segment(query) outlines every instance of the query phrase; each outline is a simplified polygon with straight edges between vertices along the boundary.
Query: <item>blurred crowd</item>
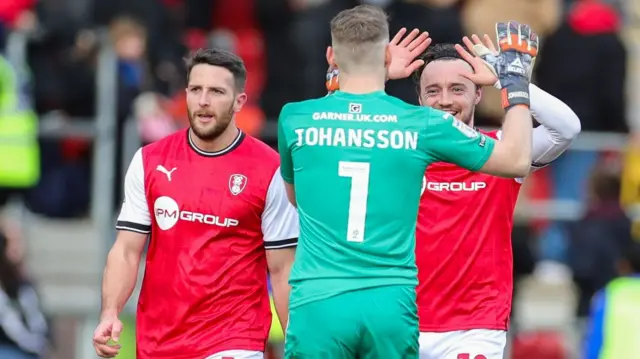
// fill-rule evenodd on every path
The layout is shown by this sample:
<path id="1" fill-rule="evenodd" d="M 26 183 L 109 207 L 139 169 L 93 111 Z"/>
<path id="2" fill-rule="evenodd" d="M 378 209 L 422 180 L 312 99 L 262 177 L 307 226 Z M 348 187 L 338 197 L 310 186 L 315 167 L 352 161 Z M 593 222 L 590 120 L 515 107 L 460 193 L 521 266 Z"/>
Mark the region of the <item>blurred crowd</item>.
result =
<path id="1" fill-rule="evenodd" d="M 247 88 L 250 101 L 238 120 L 243 130 L 260 136 L 269 121 L 275 121 L 284 102 L 324 96 L 325 50 L 330 41 L 327 22 L 340 10 L 358 3 L 354 0 L 179 0 L 101 1 L 79 0 L 17 0 L 0 4 L 0 18 L 5 39 L 12 30 L 30 33 L 24 64 L 13 64 L 18 74 L 18 97 L 29 97 L 36 114 L 42 118 L 53 113 L 56 119 L 69 122 L 92 121 L 96 118 L 97 55 L 103 43 L 98 28 L 106 28 L 117 57 L 117 138 L 121 140 L 126 119 L 135 118 L 142 143 L 152 142 L 187 124 L 186 107 L 183 90 L 185 82 L 182 58 L 190 50 L 207 46 L 228 48 L 238 53 L 245 61 L 250 75 Z M 627 132 L 628 126 L 625 99 L 625 80 L 627 76 L 627 52 L 620 36 L 624 22 L 616 5 L 582 0 L 569 5 L 559 0 L 526 1 L 474 0 L 361 0 L 385 7 L 390 16 L 392 33 L 402 27 L 427 29 L 435 42 L 459 42 L 463 35 L 473 33 L 493 33 L 493 24 L 498 20 L 515 19 L 532 25 L 544 40 L 535 77 L 541 87 L 566 102 L 581 118 L 583 131 Z M 68 138 L 61 140 L 41 140 L 42 170 L 37 188 L 26 196 L 33 211 L 56 217 L 71 217 L 85 214 L 89 200 L 91 141 L 80 138 Z M 592 151 L 579 151 L 564 155 L 550 172 L 559 197 L 573 199 L 583 192 L 585 181 L 596 162 L 597 154 Z M 478 126 L 499 126 L 501 112 L 496 92 L 489 91 L 478 111 Z M 414 84 L 408 79 L 389 83 L 387 91 L 409 102 L 416 103 Z M 557 229 L 551 226 L 549 236 L 558 236 Z M 267 134 L 266 140 L 273 143 L 274 136 Z"/>
<path id="2" fill-rule="evenodd" d="M 108 42 L 117 55 L 116 142 L 122 145 L 126 121 L 135 121 L 141 143 L 151 143 L 188 124 L 184 90 L 185 81 L 183 57 L 191 50 L 203 47 L 229 48 L 245 60 L 249 75 L 247 89 L 250 101 L 237 118 L 240 128 L 274 145 L 276 139 L 272 125 L 284 103 L 325 95 L 326 47 L 330 42 L 328 22 L 338 11 L 364 2 L 387 8 L 393 33 L 403 27 L 427 30 L 435 43 L 459 42 L 465 34 L 492 34 L 495 22 L 511 19 L 530 24 L 543 40 L 533 79 L 542 88 L 568 104 L 581 119 L 583 133 L 631 133 L 628 152 L 622 142 L 609 153 L 598 146 L 598 137 L 569 152 L 527 181 L 520 207 L 526 209 L 529 200 L 552 199 L 561 204 L 576 204 L 585 209 L 572 216 L 541 216 L 518 227 L 514 234 L 516 276 L 533 272 L 547 279 L 572 278 L 582 292 L 578 315 L 587 316 L 590 297 L 617 275 L 616 264 L 626 243 L 633 240 L 634 219 L 629 210 L 638 201 L 640 172 L 640 114 L 633 101 L 626 101 L 639 85 L 636 53 L 640 48 L 639 1 L 557 0 L 292 0 L 17 0 L 0 2 L 0 76 L 0 207 L 10 198 L 20 197 L 31 211 L 54 219 L 86 216 L 90 203 L 92 141 L 82 137 L 28 139 L 45 120 L 70 124 L 94 121 L 97 115 L 96 96 L 101 84 L 97 79 L 99 53 Z M 487 90 L 476 117 L 477 126 L 500 126 L 502 112 L 497 92 Z M 411 103 L 418 103 L 414 83 L 409 79 L 388 83 L 387 92 Z M 10 45 L 13 33 L 24 34 L 28 39 L 23 55 Z M 111 205 L 114 210 L 121 199 L 117 196 Z M 120 162 L 115 178 L 122 178 Z M 116 179 L 116 193 L 120 194 L 120 181 Z M 121 161 L 121 154 L 117 153 L 114 160 Z"/>

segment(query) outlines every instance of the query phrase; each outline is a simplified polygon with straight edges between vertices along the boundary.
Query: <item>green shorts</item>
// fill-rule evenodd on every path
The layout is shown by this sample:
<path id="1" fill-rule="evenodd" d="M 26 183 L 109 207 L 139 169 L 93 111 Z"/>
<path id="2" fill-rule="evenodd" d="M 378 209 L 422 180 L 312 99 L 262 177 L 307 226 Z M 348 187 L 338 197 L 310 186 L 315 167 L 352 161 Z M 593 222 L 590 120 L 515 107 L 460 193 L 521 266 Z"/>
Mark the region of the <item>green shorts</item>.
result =
<path id="1" fill-rule="evenodd" d="M 285 342 L 285 359 L 417 359 L 419 351 L 419 332 L 415 288 L 404 286 L 386 286 L 350 292 L 290 309 L 288 325 Z"/>

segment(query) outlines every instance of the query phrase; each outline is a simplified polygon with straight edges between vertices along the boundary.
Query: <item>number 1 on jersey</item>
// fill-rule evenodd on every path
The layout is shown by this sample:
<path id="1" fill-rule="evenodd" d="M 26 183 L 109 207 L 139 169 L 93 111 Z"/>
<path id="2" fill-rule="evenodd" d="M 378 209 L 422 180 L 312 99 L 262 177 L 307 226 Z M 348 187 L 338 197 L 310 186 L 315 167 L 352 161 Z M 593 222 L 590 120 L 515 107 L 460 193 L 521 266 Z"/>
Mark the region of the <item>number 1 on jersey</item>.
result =
<path id="1" fill-rule="evenodd" d="M 369 182 L 370 164 L 365 162 L 354 162 L 340 161 L 338 171 L 339 177 L 347 177 L 351 178 L 351 187 L 348 214 L 347 237 L 347 241 L 354 242 L 363 242 L 364 238 L 366 213 L 367 211 L 367 202 Z"/>

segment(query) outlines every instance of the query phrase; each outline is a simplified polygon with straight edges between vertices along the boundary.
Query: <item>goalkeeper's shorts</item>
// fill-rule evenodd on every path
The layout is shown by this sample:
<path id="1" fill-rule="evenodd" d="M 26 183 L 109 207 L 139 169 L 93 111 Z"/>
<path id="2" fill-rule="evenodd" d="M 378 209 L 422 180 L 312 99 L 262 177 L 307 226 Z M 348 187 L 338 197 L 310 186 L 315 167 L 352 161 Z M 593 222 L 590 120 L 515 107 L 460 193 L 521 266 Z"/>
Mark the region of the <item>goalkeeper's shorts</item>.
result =
<path id="1" fill-rule="evenodd" d="M 285 358 L 328 359 L 358 358 L 363 359 L 417 359 L 419 348 L 418 338 L 419 334 L 415 292 L 415 287 L 394 285 L 347 292 L 332 297 L 291 308 L 285 343 Z"/>

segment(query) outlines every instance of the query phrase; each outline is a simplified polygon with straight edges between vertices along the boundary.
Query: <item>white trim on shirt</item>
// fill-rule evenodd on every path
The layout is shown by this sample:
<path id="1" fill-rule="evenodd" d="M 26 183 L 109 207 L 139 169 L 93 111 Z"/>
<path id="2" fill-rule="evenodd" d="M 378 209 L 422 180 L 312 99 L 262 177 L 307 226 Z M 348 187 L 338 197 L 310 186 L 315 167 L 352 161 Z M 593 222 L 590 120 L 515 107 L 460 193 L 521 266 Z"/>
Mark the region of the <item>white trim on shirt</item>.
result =
<path id="1" fill-rule="evenodd" d="M 287 198 L 285 186 L 278 167 L 275 172 L 270 183 L 267 193 L 266 198 L 265 208 L 262 215 L 262 231 L 266 249 L 276 249 L 292 247 L 296 246 L 299 235 L 299 219 L 297 210 L 291 204 Z"/>
<path id="2" fill-rule="evenodd" d="M 124 184 L 124 200 L 117 220 L 116 227 L 119 230 L 125 230 L 145 234 L 150 233 L 151 229 L 151 219 L 146 198 L 144 180 L 144 167 L 141 148 L 135 154 L 132 159 L 126 174 Z"/>

